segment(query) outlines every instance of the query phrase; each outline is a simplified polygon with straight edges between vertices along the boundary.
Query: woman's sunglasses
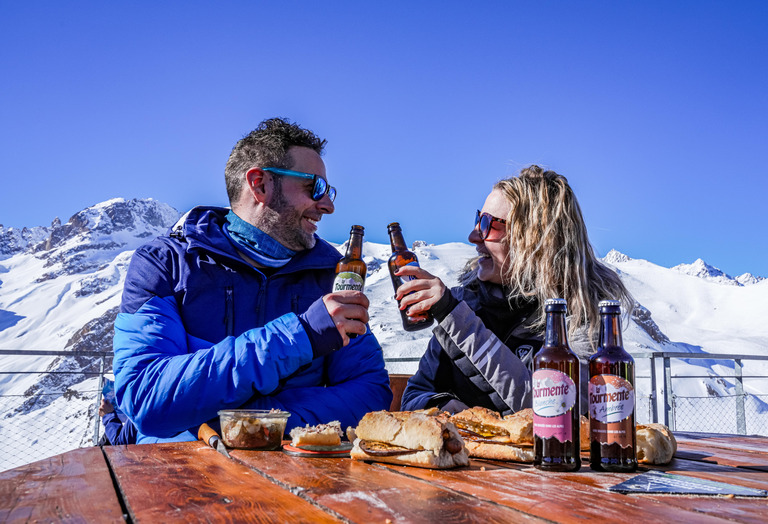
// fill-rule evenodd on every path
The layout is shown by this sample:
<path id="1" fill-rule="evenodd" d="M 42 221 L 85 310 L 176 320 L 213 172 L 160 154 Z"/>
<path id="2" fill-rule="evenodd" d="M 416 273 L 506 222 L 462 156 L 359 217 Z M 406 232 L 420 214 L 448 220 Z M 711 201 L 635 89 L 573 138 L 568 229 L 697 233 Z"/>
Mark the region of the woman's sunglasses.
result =
<path id="1" fill-rule="evenodd" d="M 327 193 L 332 203 L 335 199 L 336 195 L 336 189 L 328 184 L 326 180 L 318 175 L 272 167 L 265 167 L 261 170 L 279 175 L 296 177 L 314 180 L 311 196 L 314 201 L 318 201 L 322 199 L 326 193 Z"/>
<path id="2" fill-rule="evenodd" d="M 486 240 L 492 230 L 492 226 L 495 221 L 501 224 L 505 224 L 508 222 L 506 220 L 495 217 L 487 213 L 481 213 L 481 211 L 477 210 L 475 221 L 475 227 L 479 226 L 479 230 L 482 240 Z"/>

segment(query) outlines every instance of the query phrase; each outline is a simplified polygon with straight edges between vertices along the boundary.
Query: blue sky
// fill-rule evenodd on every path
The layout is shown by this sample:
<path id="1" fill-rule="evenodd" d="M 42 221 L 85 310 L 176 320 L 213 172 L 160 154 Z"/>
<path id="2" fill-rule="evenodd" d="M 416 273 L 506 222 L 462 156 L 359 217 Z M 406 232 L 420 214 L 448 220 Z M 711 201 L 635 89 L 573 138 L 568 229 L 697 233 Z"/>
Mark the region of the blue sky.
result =
<path id="1" fill-rule="evenodd" d="M 330 182 L 338 188 L 337 212 L 321 221 L 320 234 L 331 241 L 344 242 L 353 223 L 363 224 L 369 241 L 387 243 L 386 224 L 401 221 L 407 241 L 466 242 L 476 208 L 480 207 L 494 182 L 534 162 L 566 175 L 578 195 L 595 248 L 601 256 L 612 248 L 668 267 L 700 258 L 734 276 L 746 272 L 768 277 L 766 198 L 768 189 L 768 1 L 531 2 L 232 2 L 15 2 L 0 0 L 0 223 L 7 227 L 47 225 L 57 216 L 64 220 L 85 207 L 115 197 L 156 198 L 182 211 L 199 204 L 227 205 L 222 170 L 233 144 L 266 117 L 285 116 L 329 139 L 325 161 Z"/>

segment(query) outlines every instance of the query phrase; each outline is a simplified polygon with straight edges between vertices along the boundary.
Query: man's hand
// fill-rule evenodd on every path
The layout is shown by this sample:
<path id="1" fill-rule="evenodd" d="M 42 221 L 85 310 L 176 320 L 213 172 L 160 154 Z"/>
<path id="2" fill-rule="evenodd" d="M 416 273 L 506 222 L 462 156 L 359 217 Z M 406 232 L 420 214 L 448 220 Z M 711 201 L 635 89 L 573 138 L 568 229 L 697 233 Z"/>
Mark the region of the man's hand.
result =
<path id="1" fill-rule="evenodd" d="M 323 296 L 322 300 L 335 325 L 343 339 L 343 346 L 346 346 L 350 341 L 348 334 L 352 333 L 362 335 L 366 333 L 366 325 L 369 319 L 368 311 L 369 301 L 365 294 L 359 291 L 339 291 Z"/>
<path id="2" fill-rule="evenodd" d="M 114 409 L 111 403 L 107 400 L 103 398 L 102 398 L 100 407 L 98 412 L 100 417 L 102 417 L 106 414 L 110 413 L 114 411 Z"/>
<path id="3" fill-rule="evenodd" d="M 401 277 L 410 276 L 417 278 L 404 283 L 397 290 L 395 297 L 398 301 L 401 310 L 405 310 L 409 316 L 428 311 L 433 305 L 437 303 L 444 294 L 447 288 L 439 278 L 419 267 L 413 266 L 404 266 L 397 271 L 396 275 Z"/>

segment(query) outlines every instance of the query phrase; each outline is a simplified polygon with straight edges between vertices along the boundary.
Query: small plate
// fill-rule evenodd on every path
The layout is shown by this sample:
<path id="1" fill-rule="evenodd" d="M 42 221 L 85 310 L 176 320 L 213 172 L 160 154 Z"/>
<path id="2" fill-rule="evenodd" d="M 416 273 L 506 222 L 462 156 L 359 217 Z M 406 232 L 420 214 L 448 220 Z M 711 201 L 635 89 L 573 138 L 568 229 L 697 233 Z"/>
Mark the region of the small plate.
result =
<path id="1" fill-rule="evenodd" d="M 338 446 L 311 446 L 295 447 L 290 444 L 283 445 L 283 451 L 287 454 L 294 456 L 315 457 L 349 457 L 349 453 L 353 446 L 352 443 L 345 442 Z"/>

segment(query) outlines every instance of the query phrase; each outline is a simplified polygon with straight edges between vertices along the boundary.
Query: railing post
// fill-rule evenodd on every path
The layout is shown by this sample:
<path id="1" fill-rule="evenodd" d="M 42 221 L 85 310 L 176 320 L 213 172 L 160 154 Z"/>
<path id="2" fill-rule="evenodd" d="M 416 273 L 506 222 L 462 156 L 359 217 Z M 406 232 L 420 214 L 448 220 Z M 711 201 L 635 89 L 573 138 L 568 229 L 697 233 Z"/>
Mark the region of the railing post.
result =
<path id="1" fill-rule="evenodd" d="M 650 390 L 651 400 L 652 418 L 648 422 L 658 423 L 659 419 L 658 408 L 657 379 L 656 374 L 656 353 L 652 353 L 650 359 L 650 370 L 651 386 Z"/>
<path id="2" fill-rule="evenodd" d="M 100 418 L 98 412 L 101 402 L 103 386 L 104 386 L 104 362 L 105 358 L 103 355 L 100 359 L 99 382 L 97 394 L 96 405 L 96 413 L 94 419 L 95 420 L 94 427 L 93 446 L 97 445 L 99 441 Z"/>
<path id="3" fill-rule="evenodd" d="M 735 359 L 735 380 L 736 402 L 736 413 L 737 431 L 739 434 L 746 435 L 745 403 L 745 398 L 743 384 L 743 376 L 741 359 Z"/>
<path id="4" fill-rule="evenodd" d="M 665 425 L 669 427 L 671 431 L 675 431 L 676 421 L 675 409 L 672 388 L 672 382 L 670 361 L 670 357 L 666 356 L 664 358 L 665 399 Z"/>

